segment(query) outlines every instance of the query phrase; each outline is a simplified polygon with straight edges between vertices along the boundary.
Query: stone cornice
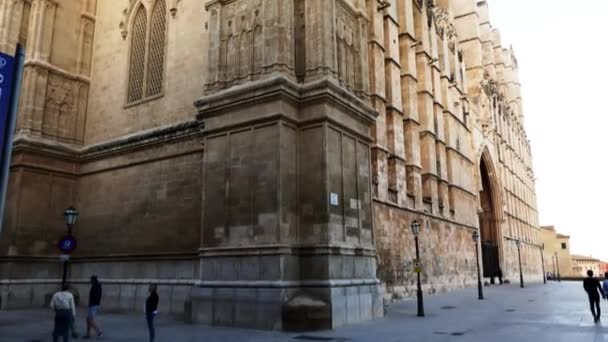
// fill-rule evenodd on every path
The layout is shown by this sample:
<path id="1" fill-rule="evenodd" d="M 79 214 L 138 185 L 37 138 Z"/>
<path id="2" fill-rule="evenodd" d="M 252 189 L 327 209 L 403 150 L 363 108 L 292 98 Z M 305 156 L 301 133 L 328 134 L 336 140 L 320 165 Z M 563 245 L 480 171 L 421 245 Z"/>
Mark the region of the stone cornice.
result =
<path id="1" fill-rule="evenodd" d="M 193 286 L 197 280 L 193 279 L 169 279 L 147 278 L 131 278 L 125 279 L 99 278 L 100 282 L 104 284 L 123 284 L 128 285 L 149 284 L 181 286 Z M 58 278 L 46 278 L 34 279 L 31 278 L 27 279 L 0 279 L 0 285 L 26 285 L 49 284 L 59 284 L 62 280 Z M 68 281 L 72 284 L 90 284 L 90 278 L 72 278 Z"/>
<path id="2" fill-rule="evenodd" d="M 244 247 L 208 247 L 199 249 L 199 256 L 203 258 L 210 257 L 245 256 L 258 255 L 351 255 L 375 257 L 375 249 L 372 247 L 359 247 L 345 246 L 334 244 L 328 245 L 313 246 L 291 245 L 272 245 Z"/>
<path id="3" fill-rule="evenodd" d="M 210 287 L 233 288 L 297 288 L 308 287 L 315 288 L 360 286 L 380 284 L 380 280 L 376 278 L 370 278 L 366 279 L 340 279 L 318 280 L 294 280 L 296 281 L 282 280 L 274 281 L 270 280 L 266 281 L 262 280 L 254 281 L 243 280 L 239 281 L 207 280 L 197 281 L 195 285 L 199 287 Z"/>
<path id="4" fill-rule="evenodd" d="M 74 162 L 85 161 L 111 156 L 136 149 L 148 147 L 152 145 L 164 143 L 193 136 L 201 133 L 204 128 L 200 121 L 187 121 L 156 128 L 104 142 L 83 147 L 57 142 L 51 140 L 20 134 L 16 136 L 14 144 L 14 151 L 17 153 L 22 151 L 40 153 L 65 160 Z"/>
<path id="5" fill-rule="evenodd" d="M 187 260 L 198 260 L 198 253 L 194 252 L 187 253 L 179 252 L 173 253 L 161 253 L 139 254 L 112 254 L 100 256 L 90 255 L 89 256 L 85 255 L 80 256 L 76 255 L 72 255 L 69 261 L 73 263 L 96 262 L 121 262 L 130 261 L 134 262 L 149 261 L 164 261 Z M 0 257 L 0 263 L 58 263 L 59 259 L 58 255 L 38 255 L 36 256 L 10 256 Z"/>
<path id="6" fill-rule="evenodd" d="M 30 59 L 25 61 L 24 66 L 27 67 L 39 67 L 69 79 L 79 81 L 88 84 L 90 83 L 90 78 L 85 76 L 72 73 L 41 60 L 34 59 Z"/>
<path id="7" fill-rule="evenodd" d="M 391 207 L 405 211 L 415 214 L 426 216 L 430 218 L 440 220 L 449 223 L 454 224 L 467 229 L 477 230 L 478 228 L 472 225 L 460 222 L 444 217 L 435 215 L 427 212 L 406 207 L 397 204 L 382 200 L 374 196 L 373 201 L 381 204 Z"/>
<path id="8" fill-rule="evenodd" d="M 477 196 L 475 193 L 460 186 L 455 184 L 449 184 L 448 187 L 451 188 L 456 189 L 474 198 L 477 198 Z"/>
<path id="9" fill-rule="evenodd" d="M 262 103 L 281 97 L 297 103 L 304 104 L 308 102 L 317 101 L 322 99 L 345 108 L 358 119 L 368 124 L 374 123 L 378 114 L 375 109 L 356 95 L 338 85 L 336 81 L 330 78 L 324 78 L 305 83 L 297 83 L 290 78 L 283 75 L 275 75 L 260 80 L 239 85 L 204 96 L 194 103 L 200 111 L 196 118 L 201 120 L 226 113 L 230 109 Z"/>
<path id="10" fill-rule="evenodd" d="M 152 144 L 165 143 L 177 139 L 194 135 L 200 134 L 205 127 L 200 121 L 187 121 L 167 126 L 160 127 L 130 135 L 106 142 L 87 146 L 81 150 L 83 159 L 88 159 L 101 157 L 107 154 L 115 155 L 118 152 L 139 148 Z"/>

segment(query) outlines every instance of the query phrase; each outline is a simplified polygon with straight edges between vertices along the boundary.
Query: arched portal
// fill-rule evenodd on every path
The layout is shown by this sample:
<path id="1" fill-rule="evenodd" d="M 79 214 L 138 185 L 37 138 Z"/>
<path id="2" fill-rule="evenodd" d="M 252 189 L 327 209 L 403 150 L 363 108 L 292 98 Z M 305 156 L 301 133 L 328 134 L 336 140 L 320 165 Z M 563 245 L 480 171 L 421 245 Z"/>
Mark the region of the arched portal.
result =
<path id="1" fill-rule="evenodd" d="M 491 163 L 488 159 L 487 151 L 482 156 L 480 162 L 480 168 L 481 186 L 479 195 L 480 201 L 480 206 L 479 219 L 482 250 L 483 277 L 493 277 L 497 275 L 500 263 L 499 242 L 500 242 L 499 225 L 500 224 L 497 199 L 497 189 L 493 181 L 493 177 L 495 177 Z"/>

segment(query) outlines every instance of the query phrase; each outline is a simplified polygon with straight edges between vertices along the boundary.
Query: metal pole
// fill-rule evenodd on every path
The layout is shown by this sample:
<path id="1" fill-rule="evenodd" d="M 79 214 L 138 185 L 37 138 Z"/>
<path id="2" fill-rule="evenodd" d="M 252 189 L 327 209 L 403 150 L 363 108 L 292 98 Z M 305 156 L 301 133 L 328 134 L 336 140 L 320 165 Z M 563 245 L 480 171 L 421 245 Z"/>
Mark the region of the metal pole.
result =
<path id="1" fill-rule="evenodd" d="M 476 252 L 476 264 L 477 268 L 478 284 L 478 297 L 479 301 L 484 299 L 482 282 L 481 281 L 481 277 L 479 259 L 479 245 L 477 241 L 475 242 Z"/>
<path id="2" fill-rule="evenodd" d="M 518 252 L 519 265 L 520 277 L 520 287 L 523 288 L 524 288 L 524 283 L 522 267 L 521 262 L 521 248 L 519 245 L 517 246 Z"/>
<path id="3" fill-rule="evenodd" d="M 69 254 L 68 257 L 64 262 L 63 267 L 62 286 L 62 287 L 66 285 L 67 281 L 67 273 L 69 265 Z M 72 236 L 72 226 L 71 224 L 67 224 L 67 234 L 68 236 Z"/>
<path id="4" fill-rule="evenodd" d="M 425 316 L 424 312 L 423 295 L 421 283 L 421 275 L 419 271 L 417 274 L 417 316 L 419 317 L 423 317 Z M 419 246 L 418 236 L 416 234 L 415 239 L 416 255 L 416 259 L 420 262 Z"/>
<path id="5" fill-rule="evenodd" d="M 555 258 L 553 254 L 551 257 L 551 258 L 553 266 L 553 281 L 556 281 L 557 279 L 557 274 L 555 262 Z"/>
<path id="6" fill-rule="evenodd" d="M 65 260 L 63 264 L 63 270 L 62 283 L 62 287 L 66 285 L 67 280 L 67 276 L 68 260 Z"/>
<path id="7" fill-rule="evenodd" d="M 561 282 L 561 276 L 559 267 L 559 263 L 558 259 L 557 252 L 555 253 L 555 257 L 557 268 L 557 276 L 558 282 Z"/>
<path id="8" fill-rule="evenodd" d="M 0 191 L 0 233 L 2 230 L 2 224 L 4 215 L 4 211 L 7 192 L 13 144 L 13 140 L 16 127 L 19 104 L 20 93 L 23 76 L 23 74 L 25 55 L 23 47 L 18 43 L 15 56 L 16 63 L 10 108 L 6 130 L 6 143 L 2 152 L 1 168 Z"/>
<path id="9" fill-rule="evenodd" d="M 545 249 L 541 248 L 541 261 L 542 265 L 543 279 L 543 283 L 546 284 L 547 282 L 545 269 L 544 264 L 544 250 Z"/>

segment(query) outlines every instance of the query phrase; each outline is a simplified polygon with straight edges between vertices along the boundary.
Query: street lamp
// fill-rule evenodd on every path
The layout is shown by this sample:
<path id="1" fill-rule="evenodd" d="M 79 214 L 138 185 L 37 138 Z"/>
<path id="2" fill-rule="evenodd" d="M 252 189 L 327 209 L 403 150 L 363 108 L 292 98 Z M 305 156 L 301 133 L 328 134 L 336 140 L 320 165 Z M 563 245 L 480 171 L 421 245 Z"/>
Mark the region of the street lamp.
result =
<path id="1" fill-rule="evenodd" d="M 518 252 L 519 267 L 520 275 L 520 287 L 523 288 L 524 288 L 524 284 L 522 268 L 521 261 L 521 242 L 520 240 L 516 240 L 516 244 Z"/>
<path id="2" fill-rule="evenodd" d="M 544 243 L 542 243 L 540 247 L 541 255 L 542 270 L 543 274 L 543 283 L 546 284 L 547 282 L 545 270 L 544 261 Z"/>
<path id="3" fill-rule="evenodd" d="M 478 244 L 480 236 L 478 231 L 476 229 L 473 233 L 472 237 L 475 243 L 476 261 L 477 272 L 478 284 L 478 297 L 479 301 L 484 299 L 483 290 L 481 279 L 480 267 L 479 260 L 479 248 Z"/>
<path id="4" fill-rule="evenodd" d="M 68 233 L 71 234 L 72 227 L 75 225 L 77 218 L 79 214 L 76 208 L 75 208 L 71 206 L 70 207 L 66 209 L 64 213 L 64 217 L 66 224 L 68 228 Z"/>
<path id="5" fill-rule="evenodd" d="M 423 296 L 421 282 L 421 266 L 419 250 L 419 245 L 418 236 L 420 229 L 420 224 L 415 220 L 411 223 L 410 228 L 415 238 L 416 258 L 415 267 L 416 265 L 417 281 L 417 317 L 425 317 L 424 311 Z"/>
<path id="6" fill-rule="evenodd" d="M 558 256 L 557 252 L 555 252 L 555 257 L 557 268 L 557 276 L 558 282 L 561 282 L 561 277 L 559 265 Z"/>
<path id="7" fill-rule="evenodd" d="M 74 249 L 76 244 L 76 240 L 72 235 L 72 229 L 76 222 L 78 215 L 77 209 L 71 206 L 64 211 L 64 217 L 67 228 L 67 235 L 62 238 L 59 243 L 59 247 L 62 252 L 70 254 Z M 66 285 L 67 271 L 69 259 L 69 255 L 63 259 L 64 264 L 63 265 L 62 286 Z"/>

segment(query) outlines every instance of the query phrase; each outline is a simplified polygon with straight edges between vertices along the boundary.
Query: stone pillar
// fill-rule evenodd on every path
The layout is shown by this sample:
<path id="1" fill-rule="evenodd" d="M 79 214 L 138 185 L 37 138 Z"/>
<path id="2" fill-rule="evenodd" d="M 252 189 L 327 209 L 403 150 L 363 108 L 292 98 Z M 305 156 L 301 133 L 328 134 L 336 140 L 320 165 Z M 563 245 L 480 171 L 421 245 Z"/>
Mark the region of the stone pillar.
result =
<path id="1" fill-rule="evenodd" d="M 485 71 L 487 71 L 494 80 L 497 76 L 496 70 L 496 66 L 494 53 L 493 32 L 492 26 L 490 22 L 489 11 L 488 5 L 486 1 L 478 2 L 477 9 L 479 20 L 479 31 L 481 42 L 482 56 L 482 65 Z"/>
<path id="2" fill-rule="evenodd" d="M 432 62 L 431 67 L 433 76 L 434 112 L 435 127 L 434 127 L 436 143 L 436 169 L 437 183 L 438 213 L 443 216 L 448 216 L 450 208 L 448 196 L 449 183 L 447 178 L 446 133 L 444 115 L 444 108 L 446 108 L 444 96 L 443 84 L 442 80 L 446 77 L 441 61 L 444 51 L 444 42 L 443 38 L 439 33 L 439 28 L 436 23 L 436 19 L 437 7 L 435 6 L 432 11 L 433 15 L 433 19 L 430 30 L 432 45 Z"/>
<path id="3" fill-rule="evenodd" d="M 388 161 L 389 191 L 389 200 L 403 206 L 407 205 L 406 186 L 407 188 L 406 180 L 404 132 L 404 114 L 402 100 L 400 76 L 401 72 L 399 42 L 399 26 L 398 22 L 396 0 L 390 2 L 391 6 L 384 9 L 384 36 L 385 56 L 386 94 L 387 141 L 389 153 Z"/>
<path id="4" fill-rule="evenodd" d="M 29 18 L 29 12 L 30 4 L 23 0 L 5 0 L 0 3 L 0 51 L 7 54 L 12 55 L 15 53 L 15 47 L 18 42 L 23 43 L 24 33 L 22 29 L 23 27 L 27 27 L 27 21 Z M 25 25 L 21 24 L 25 21 Z"/>
<path id="5" fill-rule="evenodd" d="M 414 11 L 419 11 L 413 1 L 399 1 L 397 5 L 399 25 L 399 38 L 401 73 L 401 98 L 403 102 L 402 107 L 404 111 L 404 138 L 406 161 L 407 186 L 408 204 L 409 208 L 422 208 L 422 190 L 420 152 L 420 125 L 418 101 L 418 86 L 417 65 L 416 48 L 420 43 L 416 39 L 414 16 Z"/>
<path id="6" fill-rule="evenodd" d="M 378 115 L 372 130 L 372 135 L 374 142 L 372 150 L 373 184 L 374 197 L 376 197 L 383 201 L 388 201 L 389 195 L 389 182 L 388 161 L 390 152 L 387 146 L 388 142 L 388 137 L 387 130 L 388 126 L 386 108 L 387 110 L 387 84 L 385 72 L 385 61 L 386 55 L 383 11 L 379 11 L 375 1 L 368 1 L 367 9 L 367 13 L 369 20 L 369 46 L 370 86 L 371 104 L 376 110 Z"/>
<path id="7" fill-rule="evenodd" d="M 422 8 L 418 8 L 414 11 L 414 15 L 417 39 L 420 43 L 417 47 L 416 57 L 418 82 L 418 104 L 420 124 L 420 148 L 421 152 L 423 209 L 431 213 L 438 213 L 438 191 L 436 155 L 436 130 L 435 110 L 433 93 L 434 91 L 433 87 L 434 77 L 431 65 L 434 64 L 430 33 L 431 22 L 428 18 L 426 3 Z"/>
<path id="8" fill-rule="evenodd" d="M 458 35 L 460 49 L 462 49 L 463 60 L 466 67 L 467 94 L 474 99 L 481 94 L 481 83 L 483 79 L 483 51 L 480 30 L 480 21 L 477 9 L 477 2 L 473 0 L 455 0 L 449 3 L 453 11 L 455 20 L 455 25 Z M 479 4 L 483 6 L 484 1 Z"/>
<path id="9" fill-rule="evenodd" d="M 376 275 L 376 264 L 372 230 L 371 143 L 370 131 L 377 114 L 368 101 L 368 78 L 360 73 L 367 72 L 367 16 L 363 11 L 342 0 L 309 0 L 295 4 L 294 0 L 242 1 L 211 1 L 206 8 L 211 11 L 210 36 L 223 37 L 208 51 L 217 65 L 209 64 L 210 69 L 230 70 L 231 66 L 222 56 L 249 55 L 253 71 L 260 62 L 263 67 L 247 79 L 230 78 L 231 71 L 210 76 L 205 94 L 196 104 L 199 110 L 198 118 L 205 124 L 205 148 L 201 244 L 200 253 L 200 278 L 192 294 L 192 319 L 207 324 L 267 329 L 298 330 L 329 329 L 383 316 L 382 295 Z M 258 20 L 264 48 L 261 61 L 256 53 L 228 43 L 252 32 L 257 25 L 247 25 Z M 234 31 L 232 18 L 237 18 L 251 29 Z"/>

